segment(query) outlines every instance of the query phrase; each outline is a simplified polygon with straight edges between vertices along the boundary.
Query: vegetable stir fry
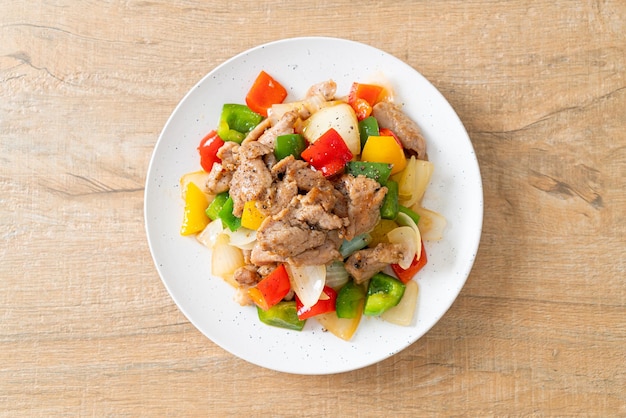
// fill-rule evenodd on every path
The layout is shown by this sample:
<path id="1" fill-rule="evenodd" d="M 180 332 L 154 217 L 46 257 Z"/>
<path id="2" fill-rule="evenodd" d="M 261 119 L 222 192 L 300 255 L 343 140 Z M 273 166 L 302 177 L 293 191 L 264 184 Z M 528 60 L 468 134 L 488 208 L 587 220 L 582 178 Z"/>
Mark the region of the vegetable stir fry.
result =
<path id="1" fill-rule="evenodd" d="M 426 144 L 418 126 L 394 103 L 392 90 L 382 85 L 355 82 L 344 97 L 338 96 L 336 82 L 329 80 L 313 85 L 300 101 L 286 102 L 287 89 L 267 72 L 261 71 L 242 103 L 224 103 L 218 125 L 201 140 L 198 147 L 200 169 L 181 176 L 184 215 L 180 233 L 197 239 L 212 250 L 212 274 L 222 278 L 235 288 L 238 303 L 256 307 L 259 320 L 265 324 L 300 331 L 310 318 L 319 321 L 323 327 L 342 339 L 351 340 L 363 316 L 378 317 L 397 325 L 409 325 L 413 320 L 418 294 L 416 275 L 428 262 L 424 241 L 441 239 L 446 222 L 442 216 L 421 206 L 433 169 L 426 155 Z"/>

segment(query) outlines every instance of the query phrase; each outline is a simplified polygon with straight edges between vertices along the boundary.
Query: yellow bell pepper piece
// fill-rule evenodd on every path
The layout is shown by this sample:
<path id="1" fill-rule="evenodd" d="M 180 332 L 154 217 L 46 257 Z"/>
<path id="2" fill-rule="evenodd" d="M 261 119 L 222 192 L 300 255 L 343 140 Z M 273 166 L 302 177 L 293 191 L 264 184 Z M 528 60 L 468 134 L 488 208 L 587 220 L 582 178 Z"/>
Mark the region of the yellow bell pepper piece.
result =
<path id="1" fill-rule="evenodd" d="M 256 204 L 256 201 L 247 201 L 244 205 L 243 212 L 241 218 L 241 225 L 246 228 L 254 230 L 258 230 L 261 224 L 266 217 L 262 212 L 260 212 Z"/>
<path id="2" fill-rule="evenodd" d="M 389 163 L 393 165 L 391 175 L 401 172 L 406 167 L 407 163 L 403 148 L 401 146 L 392 136 L 370 136 L 364 146 L 361 155 L 361 161 Z"/>
<path id="3" fill-rule="evenodd" d="M 206 195 L 194 182 L 188 182 L 185 194 L 185 204 L 183 221 L 180 231 L 181 235 L 190 235 L 201 231 L 209 224 L 210 220 L 206 215 L 205 211 L 209 203 Z"/>

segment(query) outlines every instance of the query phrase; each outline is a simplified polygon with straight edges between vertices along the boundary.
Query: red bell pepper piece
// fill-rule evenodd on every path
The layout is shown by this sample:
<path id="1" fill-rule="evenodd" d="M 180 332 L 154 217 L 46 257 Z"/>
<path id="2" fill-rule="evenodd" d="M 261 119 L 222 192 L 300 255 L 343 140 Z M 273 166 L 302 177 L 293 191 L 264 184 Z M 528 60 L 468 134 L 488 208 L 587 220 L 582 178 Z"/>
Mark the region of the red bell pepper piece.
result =
<path id="1" fill-rule="evenodd" d="M 319 138 L 315 142 L 311 144 L 301 153 L 301 157 L 317 170 L 322 172 L 325 177 L 330 177 L 342 171 L 347 163 L 352 160 L 353 156 L 349 149 L 340 135 L 334 128 L 331 128 Z"/>
<path id="2" fill-rule="evenodd" d="M 321 314 L 335 311 L 336 307 L 337 292 L 332 288 L 326 285 L 322 291 L 322 295 L 316 304 L 310 307 L 305 307 L 296 294 L 296 306 L 298 318 L 302 320 Z"/>
<path id="3" fill-rule="evenodd" d="M 404 269 L 397 264 L 391 264 L 392 269 L 400 281 L 401 281 L 405 284 L 411 280 L 427 263 L 427 257 L 423 241 L 421 243 L 422 248 L 421 251 L 421 256 L 418 260 L 416 256 L 408 269 Z"/>
<path id="4" fill-rule="evenodd" d="M 267 73 L 265 71 L 261 71 L 247 94 L 245 99 L 248 107 L 255 112 L 260 114 L 266 118 L 268 115 L 267 110 L 274 104 L 282 103 L 287 96 L 287 92 L 285 88 Z"/>
<path id="5" fill-rule="evenodd" d="M 282 300 L 290 291 L 290 284 L 289 277 L 284 265 L 282 263 L 267 276 L 259 282 L 255 286 L 248 289 L 248 293 L 252 300 L 263 310 L 267 310 Z"/>
<path id="6" fill-rule="evenodd" d="M 218 150 L 224 145 L 224 141 L 218 136 L 215 130 L 213 130 L 202 139 L 198 148 L 201 160 L 200 162 L 202 167 L 205 171 L 210 172 L 212 167 L 215 162 L 221 162 L 221 159 L 216 155 Z"/>
<path id="7" fill-rule="evenodd" d="M 378 101 L 380 96 L 383 91 L 383 87 L 376 85 L 360 83 L 354 82 L 348 96 L 348 102 L 353 108 L 357 116 L 358 120 L 362 120 L 371 115 L 372 108 Z"/>

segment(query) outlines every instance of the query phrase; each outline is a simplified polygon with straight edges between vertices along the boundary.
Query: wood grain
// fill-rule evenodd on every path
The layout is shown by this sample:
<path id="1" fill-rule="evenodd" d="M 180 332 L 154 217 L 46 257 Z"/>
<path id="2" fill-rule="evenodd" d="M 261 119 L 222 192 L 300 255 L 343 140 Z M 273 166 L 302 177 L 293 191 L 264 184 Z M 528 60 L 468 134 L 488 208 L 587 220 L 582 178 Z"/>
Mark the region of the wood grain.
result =
<path id="1" fill-rule="evenodd" d="M 626 4 L 622 1 L 511 1 L 371 2 L 331 1 L 312 9 L 308 2 L 97 1 L 2 2 L 0 14 L 0 416 L 362 416 L 626 416 Z M 483 236 L 475 266 L 462 293 L 443 319 L 423 338 L 399 354 L 376 365 L 349 373 L 327 376 L 292 376 L 261 369 L 234 357 L 201 335 L 178 310 L 161 283 L 150 257 L 143 226 L 143 190 L 148 163 L 159 132 L 178 101 L 203 75 L 231 56 L 257 44 L 286 37 L 311 35 L 336 36 L 364 42 L 398 56 L 426 76 L 451 103 L 468 130 L 481 166 L 485 204 Z"/>

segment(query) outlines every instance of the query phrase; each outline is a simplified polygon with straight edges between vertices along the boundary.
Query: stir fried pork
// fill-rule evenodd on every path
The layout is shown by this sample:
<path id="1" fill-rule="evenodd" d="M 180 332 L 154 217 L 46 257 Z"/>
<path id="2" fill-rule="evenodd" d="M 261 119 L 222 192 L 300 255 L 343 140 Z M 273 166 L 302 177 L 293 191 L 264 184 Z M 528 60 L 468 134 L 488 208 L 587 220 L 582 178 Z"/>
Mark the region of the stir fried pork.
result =
<path id="1" fill-rule="evenodd" d="M 221 159 L 221 163 L 215 163 L 209 173 L 207 184 L 207 188 L 210 193 L 215 194 L 221 193 L 229 189 L 233 174 L 237 168 L 238 160 L 238 150 L 240 147 L 236 142 L 228 141 L 219 149 L 216 155 Z"/>
<path id="2" fill-rule="evenodd" d="M 339 257 L 338 249 L 341 243 L 338 231 L 346 225 L 347 219 L 341 218 L 328 210 L 332 210 L 332 192 L 315 187 L 304 195 L 295 195 L 288 204 L 276 214 L 269 217 L 263 222 L 257 232 L 257 242 L 251 256 L 251 261 L 259 265 L 266 262 L 287 261 L 297 264 L 305 264 L 304 260 L 314 259 L 321 264 L 325 264 Z M 323 206 L 327 205 L 328 209 Z"/>
<path id="3" fill-rule="evenodd" d="M 357 251 L 348 258 L 344 264 L 347 271 L 354 279 L 357 284 L 362 283 L 370 278 L 382 270 L 388 265 L 397 263 L 403 259 L 403 246 L 399 244 L 385 243 L 380 243 L 374 248 L 370 248 Z"/>
<path id="4" fill-rule="evenodd" d="M 336 186 L 340 192 L 342 192 L 348 201 L 347 212 L 349 223 L 345 230 L 345 239 L 350 240 L 358 235 L 369 231 L 373 229 L 380 219 L 380 207 L 387 192 L 387 188 L 382 186 L 376 181 L 361 175 L 356 177 L 346 174 L 341 177 Z"/>
<path id="5" fill-rule="evenodd" d="M 426 160 L 426 143 L 424 138 L 418 125 L 403 112 L 399 107 L 392 103 L 388 102 L 380 102 L 373 106 L 372 115 L 377 119 L 380 128 L 385 128 L 393 131 L 406 149 L 413 150 L 417 155 L 417 159 Z"/>
<path id="6" fill-rule="evenodd" d="M 336 92 L 337 84 L 332 80 L 327 80 L 314 85 L 310 87 L 306 95 L 307 98 L 318 96 L 320 96 L 326 101 L 333 100 Z"/>
<path id="7" fill-rule="evenodd" d="M 235 270 L 234 274 L 234 278 L 236 282 L 245 287 L 253 286 L 261 279 L 254 266 L 250 265 L 246 265 Z"/>
<path id="8" fill-rule="evenodd" d="M 290 134 L 294 133 L 294 125 L 298 117 L 297 112 L 293 111 L 289 111 L 284 114 L 275 125 L 268 129 L 258 138 L 258 142 L 268 146 L 273 150 L 275 146 L 275 142 L 277 137 L 281 135 Z"/>
<path id="9" fill-rule="evenodd" d="M 272 151 L 272 149 L 258 142 L 249 142 L 239 147 L 237 151 L 238 159 L 238 165 L 232 176 L 229 193 L 233 200 L 234 204 L 233 214 L 239 217 L 241 216 L 245 202 L 253 200 L 263 200 L 266 193 L 273 181 L 271 174 L 262 157 Z"/>
<path id="10" fill-rule="evenodd" d="M 273 150 L 277 136 L 294 132 L 294 126 L 299 118 L 308 117 L 308 110 L 304 107 L 286 112 L 279 119 L 266 119 L 245 138 L 241 145 L 227 141 L 218 152 L 221 162 L 214 164 L 209 176 L 208 187 L 212 194 L 227 190 L 234 201 L 233 215 L 241 216 L 245 202 L 252 200 L 262 202 L 260 208 L 266 216 L 256 234 L 257 241 L 251 251 L 246 251 L 245 261 L 250 264 L 235 271 L 235 280 L 243 286 L 252 286 L 280 263 L 286 262 L 296 265 L 323 265 L 342 258 L 339 249 L 341 243 L 373 229 L 380 219 L 380 209 L 387 190 L 376 181 L 363 176 L 343 175 L 330 181 L 304 161 L 289 157 L 276 161 Z M 346 270 L 361 284 L 389 264 L 402 260 L 402 245 L 385 243 L 374 248 L 357 251 L 345 263 Z M 421 157 L 425 154 L 422 138 L 418 128 L 395 106 L 375 105 L 382 127 L 389 127 Z M 311 105 L 312 101 L 319 104 L 334 98 L 336 85 L 332 80 L 314 85 L 307 94 L 306 104 Z"/>

